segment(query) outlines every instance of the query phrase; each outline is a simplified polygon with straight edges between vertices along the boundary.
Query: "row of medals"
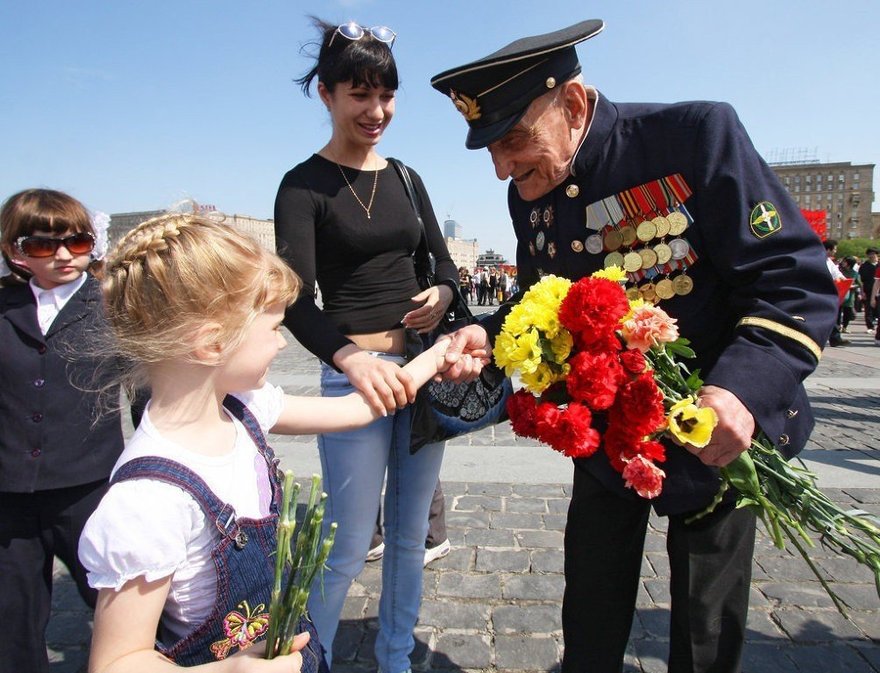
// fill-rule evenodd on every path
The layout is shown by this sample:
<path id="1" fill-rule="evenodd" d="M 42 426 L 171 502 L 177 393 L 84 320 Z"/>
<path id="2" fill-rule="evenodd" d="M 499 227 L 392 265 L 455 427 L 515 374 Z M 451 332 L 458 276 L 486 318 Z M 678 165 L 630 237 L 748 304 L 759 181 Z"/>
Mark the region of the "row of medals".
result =
<path id="1" fill-rule="evenodd" d="M 609 251 L 604 260 L 604 267 L 618 266 L 631 274 L 684 259 L 690 251 L 690 244 L 684 238 L 674 238 L 667 243 L 663 240 L 668 236 L 678 237 L 689 228 L 688 218 L 681 211 L 673 210 L 667 214 L 658 216 L 634 226 L 629 224 L 587 237 L 583 245 L 587 251 L 594 254 Z M 665 277 L 655 283 L 651 280 L 639 286 L 628 287 L 626 293 L 631 300 L 640 298 L 655 303 L 660 300 L 689 294 L 693 288 L 693 280 L 683 272 L 674 278 Z M 631 249 L 638 241 L 646 245 L 638 250 Z M 654 239 L 660 239 L 659 243 L 648 245 Z"/>

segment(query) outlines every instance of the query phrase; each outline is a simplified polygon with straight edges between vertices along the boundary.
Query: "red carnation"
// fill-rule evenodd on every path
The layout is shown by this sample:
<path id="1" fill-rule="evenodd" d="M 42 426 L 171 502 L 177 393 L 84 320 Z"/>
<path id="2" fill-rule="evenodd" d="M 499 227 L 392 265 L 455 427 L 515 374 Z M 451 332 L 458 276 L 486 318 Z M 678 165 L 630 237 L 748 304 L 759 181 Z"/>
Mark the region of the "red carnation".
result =
<path id="1" fill-rule="evenodd" d="M 536 398 L 530 393 L 524 389 L 520 389 L 508 398 L 506 406 L 514 433 L 520 436 L 538 439 L 536 427 Z"/>
<path id="2" fill-rule="evenodd" d="M 637 350 L 628 349 L 620 353 L 620 362 L 625 370 L 633 374 L 642 374 L 646 368 L 646 360 L 641 351 Z"/>
<path id="3" fill-rule="evenodd" d="M 643 436 L 659 431 L 665 425 L 665 412 L 663 404 L 663 396 L 654 379 L 651 372 L 644 372 L 635 379 L 627 382 L 623 385 L 618 393 L 614 404 L 609 410 L 609 419 L 611 423 L 624 425 L 630 428 L 633 433 Z"/>
<path id="4" fill-rule="evenodd" d="M 620 319 L 629 311 L 629 304 L 624 291 L 618 283 L 602 278 L 585 277 L 573 285 L 559 307 L 559 321 L 583 343 L 589 343 L 617 330 Z"/>
<path id="5" fill-rule="evenodd" d="M 535 429 L 537 438 L 555 448 L 560 442 L 559 438 L 562 412 L 554 403 L 543 402 L 537 405 L 535 412 Z"/>
<path id="6" fill-rule="evenodd" d="M 625 380 L 626 376 L 616 353 L 604 353 L 581 352 L 569 359 L 571 369 L 566 380 L 567 390 L 573 399 L 586 404 L 593 410 L 602 410 L 607 409 L 614 403 L 618 390 Z"/>
<path id="7" fill-rule="evenodd" d="M 625 423 L 616 423 L 610 422 L 603 438 L 603 448 L 612 467 L 618 472 L 622 472 L 628 459 L 638 453 L 636 448 L 645 436 L 632 431 L 632 428 Z"/>
<path id="8" fill-rule="evenodd" d="M 598 431 L 592 427 L 592 414 L 589 408 L 584 405 L 572 402 L 562 414 L 559 429 L 561 447 L 555 447 L 565 455 L 574 458 L 581 458 L 593 455 L 596 451 L 600 443 L 601 437 Z"/>

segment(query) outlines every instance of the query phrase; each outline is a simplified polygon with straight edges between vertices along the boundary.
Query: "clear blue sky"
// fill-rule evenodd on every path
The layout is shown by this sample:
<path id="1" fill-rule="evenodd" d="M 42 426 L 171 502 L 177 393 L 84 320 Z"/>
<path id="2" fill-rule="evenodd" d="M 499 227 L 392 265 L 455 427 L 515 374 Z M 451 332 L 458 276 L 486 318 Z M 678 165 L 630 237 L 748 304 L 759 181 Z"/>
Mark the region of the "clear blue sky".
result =
<path id="1" fill-rule="evenodd" d="M 401 158 L 418 170 L 428 185 L 439 220 L 451 216 L 464 226 L 464 235 L 512 258 L 514 245 L 506 209 L 506 186 L 495 178 L 487 152 L 464 150 L 465 123 L 449 101 L 428 86 L 431 75 L 489 53 L 518 37 L 551 31 L 590 17 L 605 19 L 606 31 L 578 48 L 586 79 L 610 99 L 668 102 L 697 99 L 724 100 L 735 105 L 758 150 L 766 157 L 775 151 L 804 149 L 821 160 L 880 164 L 880 66 L 880 4 L 875 0 L 802 1 L 776 0 L 627 2 L 407 0 L 112 1 L 0 0 L 0 121 L 2 128 L 0 199 L 24 187 L 43 186 L 69 191 L 94 209 L 110 212 L 159 209 L 187 196 L 227 212 L 271 218 L 275 190 L 283 172 L 322 146 L 331 133 L 327 115 L 317 98 L 305 99 L 291 79 L 306 71 L 310 62 L 299 49 L 315 35 L 306 15 L 313 13 L 337 23 L 351 18 L 365 25 L 387 24 L 399 34 L 394 49 L 402 80 L 395 117 L 380 147 L 381 153 Z"/>

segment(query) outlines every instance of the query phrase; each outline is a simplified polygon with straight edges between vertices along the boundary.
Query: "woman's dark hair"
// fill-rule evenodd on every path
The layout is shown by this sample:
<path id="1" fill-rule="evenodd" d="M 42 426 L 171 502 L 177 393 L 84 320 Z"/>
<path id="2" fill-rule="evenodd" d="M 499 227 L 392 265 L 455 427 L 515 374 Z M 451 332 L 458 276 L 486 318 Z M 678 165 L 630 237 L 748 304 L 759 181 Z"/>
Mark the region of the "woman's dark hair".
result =
<path id="1" fill-rule="evenodd" d="M 350 81 L 353 86 L 379 87 L 396 90 L 399 85 L 396 64 L 390 48 L 387 44 L 376 39 L 367 30 L 363 37 L 357 40 L 351 40 L 341 35 L 333 37 L 337 30 L 337 26 L 312 16 L 313 25 L 317 28 L 320 34 L 320 41 L 307 43 L 318 48 L 315 64 L 305 75 L 294 80 L 302 89 L 306 96 L 310 96 L 311 84 L 316 77 L 332 93 L 338 83 Z"/>

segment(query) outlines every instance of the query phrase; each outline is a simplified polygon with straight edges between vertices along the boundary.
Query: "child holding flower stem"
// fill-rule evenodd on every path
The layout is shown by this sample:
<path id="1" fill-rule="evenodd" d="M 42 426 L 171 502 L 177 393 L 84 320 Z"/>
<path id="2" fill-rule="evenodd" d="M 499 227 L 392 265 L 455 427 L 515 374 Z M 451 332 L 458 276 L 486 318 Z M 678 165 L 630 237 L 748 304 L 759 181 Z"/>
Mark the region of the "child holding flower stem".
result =
<path id="1" fill-rule="evenodd" d="M 266 636 L 280 493 L 275 457 L 265 441 L 264 433 L 306 434 L 353 429 L 373 421 L 378 415 L 359 392 L 337 398 L 292 397 L 265 382 L 270 362 L 286 344 L 280 330 L 285 308 L 298 296 L 299 280 L 283 261 L 231 227 L 194 215 L 170 214 L 142 223 L 123 238 L 109 258 L 103 287 L 108 319 L 119 352 L 136 364 L 131 378 L 144 373 L 153 393 L 137 430 L 114 469 L 110 489 L 87 524 L 79 547 L 92 586 L 99 589 L 89 670 L 93 672 L 172 670 L 175 665 L 209 665 L 213 671 L 327 671 L 315 632 L 297 637 L 292 654 L 264 661 L 264 648 L 250 646 Z M 421 385 L 444 367 L 442 342 L 407 364 L 407 372 Z"/>

